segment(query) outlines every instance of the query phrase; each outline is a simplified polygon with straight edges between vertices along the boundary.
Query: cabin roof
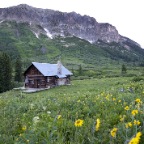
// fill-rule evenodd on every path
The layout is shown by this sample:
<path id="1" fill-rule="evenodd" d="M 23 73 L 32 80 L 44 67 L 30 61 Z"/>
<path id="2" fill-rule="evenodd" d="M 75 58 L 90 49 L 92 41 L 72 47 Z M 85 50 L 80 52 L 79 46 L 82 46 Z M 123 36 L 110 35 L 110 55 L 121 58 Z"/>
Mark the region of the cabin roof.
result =
<path id="1" fill-rule="evenodd" d="M 58 74 L 58 64 L 43 63 L 33 62 L 31 63 L 45 76 L 58 76 L 60 78 L 66 77 L 68 75 L 72 75 L 72 73 L 62 65 L 61 66 L 61 74 Z"/>

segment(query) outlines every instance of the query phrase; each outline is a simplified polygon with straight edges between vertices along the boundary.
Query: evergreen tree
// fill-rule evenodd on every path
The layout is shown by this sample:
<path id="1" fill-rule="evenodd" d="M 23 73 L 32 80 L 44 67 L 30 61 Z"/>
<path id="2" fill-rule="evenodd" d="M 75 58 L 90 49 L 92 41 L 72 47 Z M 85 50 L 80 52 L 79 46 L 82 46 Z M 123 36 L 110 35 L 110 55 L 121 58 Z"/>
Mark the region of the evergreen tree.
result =
<path id="1" fill-rule="evenodd" d="M 15 81 L 20 82 L 22 81 L 22 63 L 20 58 L 17 58 L 15 65 Z"/>
<path id="2" fill-rule="evenodd" d="M 82 75 L 82 67 L 80 63 L 79 67 L 79 71 L 78 69 L 79 75 Z"/>
<path id="3" fill-rule="evenodd" d="M 12 87 L 12 70 L 10 57 L 5 53 L 0 53 L 0 92 L 4 92 L 11 89 Z"/>
<path id="4" fill-rule="evenodd" d="M 121 71 L 123 75 L 124 74 L 127 72 L 127 69 L 125 65 L 123 63 Z"/>

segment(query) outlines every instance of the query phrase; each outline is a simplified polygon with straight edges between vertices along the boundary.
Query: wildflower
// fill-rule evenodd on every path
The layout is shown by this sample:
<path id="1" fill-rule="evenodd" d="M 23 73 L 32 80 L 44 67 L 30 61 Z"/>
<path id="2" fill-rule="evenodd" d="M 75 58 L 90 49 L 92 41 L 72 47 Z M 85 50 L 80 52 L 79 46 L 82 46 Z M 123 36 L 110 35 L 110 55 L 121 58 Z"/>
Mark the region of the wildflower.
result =
<path id="1" fill-rule="evenodd" d="M 140 103 L 141 103 L 141 100 L 140 99 L 136 99 L 135 102 Z"/>
<path id="2" fill-rule="evenodd" d="M 58 114 L 57 119 L 60 119 L 61 117 L 61 115 L 59 115 Z"/>
<path id="3" fill-rule="evenodd" d="M 97 119 L 96 122 L 96 126 L 95 127 L 96 131 L 98 131 L 100 126 L 100 119 Z"/>
<path id="4" fill-rule="evenodd" d="M 32 102 L 30 105 L 30 109 L 32 110 L 34 108 L 34 104 Z"/>
<path id="5" fill-rule="evenodd" d="M 121 116 L 120 114 L 120 121 L 123 122 L 126 116 L 126 115 Z"/>
<path id="6" fill-rule="evenodd" d="M 29 143 L 29 140 L 27 140 L 27 143 Z"/>
<path id="7" fill-rule="evenodd" d="M 138 132 L 135 137 L 134 137 L 130 140 L 128 144 L 139 144 L 140 140 L 140 136 L 143 134 L 140 132 Z"/>
<path id="8" fill-rule="evenodd" d="M 27 127 L 24 125 L 23 127 L 22 125 L 22 130 L 25 131 L 26 131 Z"/>
<path id="9" fill-rule="evenodd" d="M 138 110 L 133 110 L 131 113 L 134 117 L 137 113 L 138 115 Z"/>
<path id="10" fill-rule="evenodd" d="M 118 129 L 117 128 L 113 128 L 110 133 L 111 133 L 111 136 L 114 137 L 116 136 L 116 133 Z"/>
<path id="11" fill-rule="evenodd" d="M 117 98 L 113 98 L 113 101 L 117 100 L 115 99 Z"/>
<path id="12" fill-rule="evenodd" d="M 47 114 L 51 114 L 51 111 L 47 111 Z"/>
<path id="13" fill-rule="evenodd" d="M 33 119 L 34 124 L 35 123 L 39 122 L 39 117 L 37 116 L 36 115 Z"/>
<path id="14" fill-rule="evenodd" d="M 117 101 L 120 103 L 121 101 L 122 100 Z"/>
<path id="15" fill-rule="evenodd" d="M 139 132 L 136 134 L 136 137 L 140 137 L 142 134 L 143 133 Z"/>
<path id="16" fill-rule="evenodd" d="M 129 106 L 127 106 L 123 109 L 128 110 L 129 110 Z"/>
<path id="17" fill-rule="evenodd" d="M 84 121 L 84 120 L 79 119 L 75 121 L 74 125 L 77 127 L 81 127 L 83 125 Z"/>
<path id="18" fill-rule="evenodd" d="M 140 125 L 140 121 L 138 120 L 134 120 L 134 125 Z"/>
<path id="19" fill-rule="evenodd" d="M 45 106 L 41 107 L 44 109 L 42 110 L 46 110 L 47 107 Z"/>
<path id="20" fill-rule="evenodd" d="M 132 127 L 132 124 L 133 123 L 129 122 L 126 124 L 126 128 L 131 127 Z"/>

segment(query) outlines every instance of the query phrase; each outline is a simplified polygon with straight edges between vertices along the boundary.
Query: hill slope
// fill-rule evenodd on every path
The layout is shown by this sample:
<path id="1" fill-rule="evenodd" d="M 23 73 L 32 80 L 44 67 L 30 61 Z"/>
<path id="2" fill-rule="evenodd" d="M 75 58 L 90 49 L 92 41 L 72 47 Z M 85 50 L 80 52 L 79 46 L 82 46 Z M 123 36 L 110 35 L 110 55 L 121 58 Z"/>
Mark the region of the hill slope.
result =
<path id="1" fill-rule="evenodd" d="M 1 9 L 0 10 L 0 50 L 9 53 L 12 59 L 12 60 L 19 56 L 22 56 L 23 61 L 26 65 L 33 61 L 48 62 L 52 63 L 57 61 L 60 57 L 62 59 L 63 63 L 71 67 L 81 64 L 85 67 L 105 66 L 109 63 L 111 65 L 116 65 L 121 62 L 130 62 L 141 63 L 144 59 L 144 50 L 135 42 L 129 39 L 118 34 L 118 32 L 115 27 L 109 24 L 102 24 L 97 22 L 94 18 L 87 16 L 82 16 L 73 12 L 71 13 L 64 13 L 56 11 L 50 10 L 46 10 L 34 8 L 27 5 L 19 5 L 19 6 Z"/>

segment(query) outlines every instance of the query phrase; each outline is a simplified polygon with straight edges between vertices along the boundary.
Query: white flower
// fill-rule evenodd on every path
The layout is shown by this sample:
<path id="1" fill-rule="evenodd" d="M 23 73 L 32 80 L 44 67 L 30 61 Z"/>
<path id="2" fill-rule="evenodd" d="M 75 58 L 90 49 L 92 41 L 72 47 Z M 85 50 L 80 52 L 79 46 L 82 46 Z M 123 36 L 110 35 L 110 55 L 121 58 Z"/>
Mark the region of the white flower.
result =
<path id="1" fill-rule="evenodd" d="M 32 102 L 30 105 L 30 109 L 33 109 L 34 108 L 34 104 Z"/>
<path id="2" fill-rule="evenodd" d="M 44 109 L 42 110 L 46 110 L 47 107 L 45 106 L 41 107 Z"/>
<path id="3" fill-rule="evenodd" d="M 49 111 L 47 111 L 47 114 L 51 114 L 51 112 Z"/>
<path id="4" fill-rule="evenodd" d="M 39 122 L 39 119 L 41 119 L 37 116 L 36 115 L 33 119 L 34 124 L 35 123 Z"/>

